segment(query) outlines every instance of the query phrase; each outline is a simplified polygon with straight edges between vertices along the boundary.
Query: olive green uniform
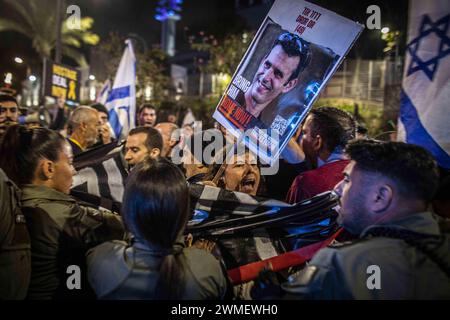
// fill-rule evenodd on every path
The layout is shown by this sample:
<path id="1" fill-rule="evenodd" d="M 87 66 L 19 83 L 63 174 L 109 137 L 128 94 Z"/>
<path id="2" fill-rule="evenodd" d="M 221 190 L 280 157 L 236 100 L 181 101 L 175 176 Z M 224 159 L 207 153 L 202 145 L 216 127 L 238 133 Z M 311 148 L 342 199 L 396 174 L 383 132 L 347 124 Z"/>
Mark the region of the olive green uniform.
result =
<path id="1" fill-rule="evenodd" d="M 412 215 L 384 224 L 367 228 L 361 235 L 361 240 L 356 242 L 339 244 L 320 250 L 306 267 L 290 278 L 288 282 L 283 284 L 282 288 L 289 293 L 288 298 L 327 299 L 450 299 L 450 278 L 439 265 L 424 252 L 403 240 L 389 237 L 365 237 L 376 227 L 405 231 L 437 236 L 441 235 L 437 221 L 432 217 L 431 213 L 425 212 Z M 437 253 L 448 267 L 450 266 L 450 251 L 449 236 L 443 238 Z"/>
<path id="2" fill-rule="evenodd" d="M 90 250 L 87 255 L 88 267 L 88 278 L 99 299 L 122 299 L 126 300 L 141 299 L 153 299 L 158 298 L 158 294 L 155 290 L 159 277 L 159 268 L 163 256 L 156 250 L 137 241 L 131 244 L 123 241 L 114 241 L 105 243 Z M 185 288 L 181 298 L 192 300 L 221 299 L 225 295 L 227 284 L 224 272 L 219 261 L 207 251 L 191 247 L 183 248 L 180 254 L 185 256 Z"/>
<path id="3" fill-rule="evenodd" d="M 120 217 L 108 211 L 101 211 L 79 205 L 75 199 L 54 189 L 43 186 L 23 185 L 22 209 L 26 217 L 31 240 L 32 266 L 31 282 L 27 298 L 33 299 L 72 298 L 82 298 L 95 297 L 87 284 L 85 268 L 85 254 L 88 249 L 105 241 L 113 239 L 122 239 L 124 235 L 124 229 Z M 80 266 L 82 279 L 81 290 L 69 289 L 66 282 L 70 275 L 67 270 L 70 265 Z"/>
<path id="4" fill-rule="evenodd" d="M 24 217 L 20 209 L 20 198 L 21 192 L 13 182 L 4 173 L 0 168 L 0 299 L 25 299 L 30 279 L 31 267 L 30 239 L 28 233 Z"/>

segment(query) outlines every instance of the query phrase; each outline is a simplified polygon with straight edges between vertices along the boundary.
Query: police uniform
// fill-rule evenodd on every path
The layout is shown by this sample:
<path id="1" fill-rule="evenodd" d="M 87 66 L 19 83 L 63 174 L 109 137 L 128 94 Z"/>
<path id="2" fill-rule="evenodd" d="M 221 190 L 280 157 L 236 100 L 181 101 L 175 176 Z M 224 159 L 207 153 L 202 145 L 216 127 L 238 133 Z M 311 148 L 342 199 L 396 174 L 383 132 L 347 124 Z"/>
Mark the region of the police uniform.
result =
<path id="1" fill-rule="evenodd" d="M 26 296 L 31 274 L 31 264 L 30 241 L 24 217 L 20 209 L 20 198 L 21 192 L 13 182 L 4 173 L 0 168 L 0 300 L 7 299 L 24 299 Z"/>
<path id="2" fill-rule="evenodd" d="M 87 257 L 89 282 L 100 299 L 157 299 L 158 292 L 154 291 L 159 278 L 159 267 L 164 255 L 139 241 L 135 241 L 131 244 L 123 241 L 111 241 L 102 244 L 89 251 Z M 194 248 L 184 248 L 180 245 L 180 254 L 184 256 L 186 262 L 185 279 L 185 287 L 181 298 L 192 300 L 219 299 L 224 297 L 227 285 L 225 275 L 220 263 L 214 256 L 205 250 Z"/>
<path id="3" fill-rule="evenodd" d="M 79 205 L 75 199 L 54 189 L 43 186 L 29 185 L 23 185 L 22 209 L 27 219 L 27 223 L 31 239 L 32 257 L 31 261 L 32 265 L 31 281 L 28 295 L 30 299 L 77 298 L 96 297 L 88 287 L 85 275 L 85 254 L 88 249 L 105 241 L 113 239 L 122 239 L 124 235 L 124 229 L 120 217 L 109 212 L 97 210 Z M 70 265 L 75 265 L 81 268 L 81 290 L 70 290 L 66 283 L 69 276 L 67 270 Z"/>
<path id="4" fill-rule="evenodd" d="M 438 224 L 429 212 L 424 212 L 411 215 L 380 225 L 371 226 L 364 230 L 359 241 L 339 244 L 320 250 L 305 268 L 290 278 L 282 287 L 288 294 L 287 298 L 326 299 L 450 299 L 450 279 L 448 274 L 450 250 L 449 237 L 442 236 L 439 249 L 441 265 L 417 247 L 412 245 L 403 240 L 389 237 L 368 237 L 371 231 L 381 227 L 385 229 L 437 236 L 441 235 Z"/>

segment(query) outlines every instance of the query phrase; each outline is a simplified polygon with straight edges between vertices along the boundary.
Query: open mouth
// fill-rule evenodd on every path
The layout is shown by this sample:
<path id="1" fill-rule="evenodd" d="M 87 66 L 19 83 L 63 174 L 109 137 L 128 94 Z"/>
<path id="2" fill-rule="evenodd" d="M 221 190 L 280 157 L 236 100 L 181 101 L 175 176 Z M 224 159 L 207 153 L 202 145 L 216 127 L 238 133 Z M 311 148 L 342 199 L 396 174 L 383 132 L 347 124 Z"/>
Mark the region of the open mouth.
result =
<path id="1" fill-rule="evenodd" d="M 255 189 L 256 179 L 253 174 L 245 177 L 244 178 L 241 182 L 240 191 L 246 193 L 252 193 Z"/>

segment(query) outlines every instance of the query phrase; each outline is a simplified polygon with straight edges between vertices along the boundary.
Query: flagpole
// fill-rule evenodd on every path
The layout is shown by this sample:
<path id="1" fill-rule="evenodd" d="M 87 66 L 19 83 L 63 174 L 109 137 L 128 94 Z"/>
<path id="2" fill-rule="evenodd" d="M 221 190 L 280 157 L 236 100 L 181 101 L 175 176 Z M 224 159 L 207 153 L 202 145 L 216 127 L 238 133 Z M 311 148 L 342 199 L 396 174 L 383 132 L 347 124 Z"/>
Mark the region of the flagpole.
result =
<path id="1" fill-rule="evenodd" d="M 55 58 L 55 62 L 57 63 L 61 63 L 62 55 L 62 38 L 61 40 L 62 34 L 61 35 L 62 29 L 62 14 L 63 0 L 57 0 L 57 4 L 56 13 L 57 17 L 56 22 L 56 37 Z"/>

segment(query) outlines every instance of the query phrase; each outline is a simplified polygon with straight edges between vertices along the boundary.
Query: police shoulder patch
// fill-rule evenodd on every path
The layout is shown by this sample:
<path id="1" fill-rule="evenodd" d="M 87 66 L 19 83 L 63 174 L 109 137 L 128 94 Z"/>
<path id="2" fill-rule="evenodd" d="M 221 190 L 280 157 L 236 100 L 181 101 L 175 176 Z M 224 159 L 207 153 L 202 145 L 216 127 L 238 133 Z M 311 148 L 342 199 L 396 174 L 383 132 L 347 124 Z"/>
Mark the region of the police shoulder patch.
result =
<path id="1" fill-rule="evenodd" d="M 328 245 L 328 247 L 333 248 L 339 248 L 346 247 L 355 243 L 353 241 L 349 241 L 339 242 L 334 240 L 333 242 Z"/>
<path id="2" fill-rule="evenodd" d="M 335 240 L 330 244 L 327 246 L 330 248 L 337 249 L 344 248 L 349 246 L 354 245 L 361 242 L 366 241 L 366 239 L 355 239 L 350 241 L 346 241 L 340 242 Z"/>

